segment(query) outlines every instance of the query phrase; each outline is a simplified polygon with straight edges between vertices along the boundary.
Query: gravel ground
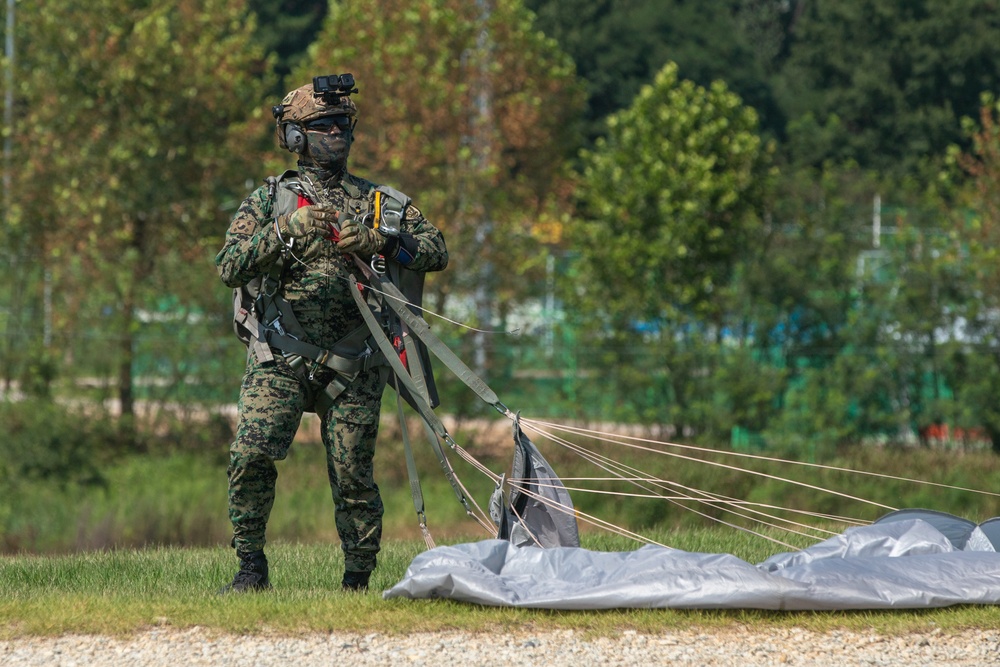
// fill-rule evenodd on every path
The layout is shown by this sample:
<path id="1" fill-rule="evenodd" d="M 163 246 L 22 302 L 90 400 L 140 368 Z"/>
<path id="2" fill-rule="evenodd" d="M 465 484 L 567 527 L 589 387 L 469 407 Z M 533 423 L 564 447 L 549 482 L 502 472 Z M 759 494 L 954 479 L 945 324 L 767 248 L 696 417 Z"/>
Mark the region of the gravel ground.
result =
<path id="1" fill-rule="evenodd" d="M 844 667 L 850 665 L 1000 665 L 1000 630 L 949 633 L 933 632 L 893 636 L 841 631 L 822 633 L 791 629 L 703 632 L 672 631 L 651 635 L 627 631 L 617 638 L 592 638 L 577 632 L 475 634 L 455 632 L 415 634 L 408 636 L 328 634 L 293 637 L 223 635 L 197 628 L 188 630 L 155 629 L 126 639 L 75 635 L 52 638 L 23 638 L 0 642 L 0 665 L 11 667 L 46 665 L 69 667 L 200 665 L 246 665 L 256 667 L 348 664 L 353 667 L 395 665 L 532 665 L 585 667 L 591 665 L 799 665 Z"/>

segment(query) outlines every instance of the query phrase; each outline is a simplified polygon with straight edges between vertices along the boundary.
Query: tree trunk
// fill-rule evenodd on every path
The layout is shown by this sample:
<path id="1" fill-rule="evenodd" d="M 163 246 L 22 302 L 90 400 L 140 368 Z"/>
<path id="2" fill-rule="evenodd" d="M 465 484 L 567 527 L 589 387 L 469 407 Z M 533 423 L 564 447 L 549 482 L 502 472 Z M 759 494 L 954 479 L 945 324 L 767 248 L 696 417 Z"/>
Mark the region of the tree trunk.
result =
<path id="1" fill-rule="evenodd" d="M 122 438 L 132 448 L 137 447 L 134 407 L 133 382 L 134 342 L 132 328 L 135 306 L 134 288 L 130 286 L 125 290 L 122 306 L 122 325 L 120 333 L 120 352 L 118 370 L 118 391 L 120 407 L 119 426 Z"/>
<path id="2" fill-rule="evenodd" d="M 1000 429 L 990 425 L 985 426 L 985 430 L 991 442 L 991 449 L 994 454 L 1000 455 Z"/>

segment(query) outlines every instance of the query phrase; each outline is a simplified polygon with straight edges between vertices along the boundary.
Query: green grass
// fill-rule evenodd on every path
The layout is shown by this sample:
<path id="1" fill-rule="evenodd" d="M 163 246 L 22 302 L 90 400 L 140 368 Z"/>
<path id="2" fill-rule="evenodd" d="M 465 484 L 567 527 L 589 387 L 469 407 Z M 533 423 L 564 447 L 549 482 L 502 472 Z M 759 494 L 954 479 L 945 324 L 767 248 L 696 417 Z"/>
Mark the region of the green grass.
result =
<path id="1" fill-rule="evenodd" d="M 231 531 L 226 515 L 226 442 L 211 452 L 190 451 L 118 457 L 102 469 L 107 486 L 60 485 L 42 480 L 14 480 L 0 492 L 0 562 L 0 638 L 72 632 L 126 634 L 157 626 L 180 628 L 199 626 L 224 632 L 297 633 L 337 631 L 401 633 L 455 629 L 470 631 L 569 629 L 608 635 L 627 629 L 653 633 L 667 629 L 696 627 L 795 626 L 825 631 L 840 628 L 888 633 L 998 627 L 1000 610 L 992 607 L 966 607 L 921 611 L 792 613 L 753 611 L 616 610 L 597 613 L 484 608 L 447 601 L 383 601 L 379 593 L 399 581 L 412 558 L 424 548 L 416 526 L 402 453 L 389 437 L 377 453 L 377 474 L 386 504 L 385 543 L 370 594 L 348 595 L 338 590 L 343 563 L 338 545 L 321 446 L 314 442 L 296 443 L 288 460 L 279 464 L 278 496 L 267 534 L 275 590 L 267 595 L 219 596 L 215 592 L 233 577 L 236 558 L 226 545 Z M 690 551 L 731 554 L 756 563 L 784 548 L 742 532 L 707 522 L 661 501 L 573 494 L 579 509 L 642 533 L 659 542 Z M 883 512 L 813 490 L 690 461 L 609 451 L 609 455 L 663 478 L 759 502 L 871 519 Z M 739 460 L 740 465 L 822 486 L 831 486 L 898 507 L 927 507 L 980 520 L 1000 514 L 998 498 L 902 482 Z M 976 488 L 1000 489 L 1000 458 L 988 453 L 961 454 L 923 450 L 856 448 L 831 464 Z M 463 512 L 426 447 L 417 446 L 431 531 L 439 544 L 487 537 Z M 537 442 L 560 476 L 592 476 L 595 471 L 568 452 Z M 493 484 L 453 456 L 452 460 L 474 499 L 485 505 Z M 508 450 L 491 457 L 491 446 L 457 436 L 458 440 L 495 472 L 510 464 Z M 614 551 L 636 548 L 635 542 L 585 530 L 584 547 Z"/>
<path id="2" fill-rule="evenodd" d="M 196 626 L 224 632 L 293 634 L 339 632 L 398 634 L 450 630 L 481 632 L 570 629 L 598 635 L 613 635 L 627 628 L 650 634 L 672 629 L 698 627 L 706 630 L 753 626 L 794 626 L 821 631 L 837 629 L 868 630 L 889 634 L 940 629 L 947 631 L 998 626 L 1000 609 L 974 606 L 922 611 L 817 612 L 629 610 L 571 612 L 480 607 L 447 600 L 383 600 L 380 593 L 400 580 L 410 561 L 424 546 L 416 541 L 387 542 L 369 593 L 345 593 L 338 590 L 343 561 L 338 547 L 322 544 L 275 544 L 269 550 L 275 590 L 263 594 L 218 595 L 216 590 L 231 579 L 236 561 L 228 548 L 159 548 L 105 551 L 59 556 L 20 555 L 0 557 L 0 640 L 20 636 L 71 633 L 125 635 L 153 627 L 188 628 Z M 734 544 L 731 531 L 712 529 L 673 535 L 676 542 L 717 551 Z M 764 553 L 757 540 L 745 537 L 734 551 L 759 556 Z M 587 546 L 625 548 L 625 544 L 610 538 L 589 539 Z"/>

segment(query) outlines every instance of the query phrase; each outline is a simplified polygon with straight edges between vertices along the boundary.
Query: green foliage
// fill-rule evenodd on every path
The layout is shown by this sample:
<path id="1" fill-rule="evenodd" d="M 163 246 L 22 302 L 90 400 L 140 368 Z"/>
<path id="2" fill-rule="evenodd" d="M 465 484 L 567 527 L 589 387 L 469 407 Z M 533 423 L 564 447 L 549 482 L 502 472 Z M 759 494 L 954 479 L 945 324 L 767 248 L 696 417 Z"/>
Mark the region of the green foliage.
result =
<path id="1" fill-rule="evenodd" d="M 854 0 L 834 3 L 802 3 L 803 9 L 792 30 L 789 54 L 776 83 L 782 107 L 792 126 L 788 150 L 800 164 L 818 165 L 825 160 L 853 159 L 862 165 L 900 174 L 912 170 L 927 156 L 942 156 L 948 145 L 959 141 L 959 118 L 975 114 L 981 92 L 1000 88 L 1000 43 L 995 38 L 1000 22 L 992 0 Z"/>
<path id="2" fill-rule="evenodd" d="M 711 378 L 725 352 L 720 344 L 724 322 L 741 309 L 734 280 L 741 258 L 753 257 L 762 240 L 762 217 L 770 189 L 769 149 L 757 134 L 757 116 L 720 82 L 707 89 L 678 78 L 677 67 L 670 63 L 658 74 L 653 85 L 644 88 L 631 108 L 609 118 L 609 137 L 598 141 L 594 151 L 585 153 L 581 195 L 586 216 L 571 234 L 572 247 L 579 257 L 579 282 L 567 286 L 563 295 L 572 310 L 578 312 L 595 347 L 605 348 L 606 356 L 587 360 L 608 375 L 607 389 L 632 397 L 629 403 L 643 405 L 643 412 L 618 418 L 695 427 L 700 434 L 718 437 L 708 429 L 730 402 Z M 647 388 L 648 400 L 638 399 Z"/>
<path id="3" fill-rule="evenodd" d="M 792 12 L 788 4 L 766 0 L 701 0 L 697 3 L 678 0 L 635 0 L 628 2 L 605 0 L 530 0 L 526 3 L 537 15 L 537 27 L 556 40 L 573 59 L 578 71 L 587 83 L 586 133 L 590 145 L 598 136 L 606 136 L 606 117 L 630 106 L 642 87 L 649 84 L 668 61 L 677 63 L 680 76 L 708 88 L 714 80 L 722 80 L 761 115 L 763 127 L 768 134 L 780 134 L 784 123 L 775 104 L 768 80 L 785 41 L 784 20 Z"/>
<path id="4" fill-rule="evenodd" d="M 26 350 L 20 360 L 22 366 L 18 375 L 19 387 L 29 397 L 47 400 L 52 399 L 52 385 L 59 373 L 59 359 L 55 353 L 41 345 Z"/>
<path id="5" fill-rule="evenodd" d="M 711 443 L 740 432 L 779 450 L 821 457 L 839 446 L 870 440 L 909 441 L 936 421 L 962 431 L 955 446 L 1000 436 L 998 331 L 1000 178 L 996 99 L 979 93 L 998 87 L 996 16 L 987 0 L 809 3 L 772 0 L 583 2 L 579 0 L 374 2 L 160 2 L 46 0 L 18 8 L 7 199 L 0 234 L 0 267 L 8 278 L 0 292 L 0 368 L 5 390 L 35 397 L 114 399 L 143 408 L 144 427 L 167 435 L 149 449 L 203 449 L 231 437 L 222 419 L 209 434 L 188 433 L 216 403 L 232 402 L 244 352 L 229 331 L 229 296 L 210 266 L 230 215 L 254 180 L 290 165 L 274 148 L 268 109 L 280 89 L 273 66 L 295 87 L 317 74 L 352 70 L 359 77 L 361 121 L 352 168 L 407 191 L 448 236 L 453 267 L 429 280 L 428 306 L 469 323 L 528 322 L 520 337 L 442 334 L 467 361 L 486 358 L 487 378 L 508 403 L 528 413 L 656 424 Z M 444 411 L 468 415 L 488 410 L 459 383 L 443 377 Z M 604 137 L 582 159 L 584 172 L 568 172 L 584 135 Z M 778 137 L 784 173 L 770 172 L 770 147 L 759 135 Z M 922 161 L 937 162 L 951 142 L 951 169 L 938 180 Z M 563 296 L 538 310 L 517 311 L 542 294 Z M 877 247 L 871 226 L 878 194 L 883 232 Z"/>
<path id="6" fill-rule="evenodd" d="M 115 361 L 123 412 L 132 410 L 132 338 L 138 327 L 137 312 L 165 293 L 189 295 L 211 274 L 208 262 L 203 272 L 161 273 L 171 259 L 189 263 L 204 259 L 205 230 L 215 228 L 219 240 L 227 218 L 218 203 L 242 187 L 246 165 L 259 158 L 261 90 L 268 83 L 267 63 L 251 39 L 254 25 L 239 0 L 211 0 L 196 6 L 183 2 L 137 3 L 120 0 L 102 0 L 84 5 L 63 0 L 46 0 L 43 11 L 23 12 L 17 23 L 23 47 L 19 53 L 13 150 L 21 168 L 13 174 L 17 200 L 11 212 L 14 221 L 45 221 L 32 226 L 31 244 L 42 249 L 52 291 L 60 295 L 60 307 L 49 323 L 57 340 L 72 340 L 74 332 L 94 325 L 119 338 Z"/>
<path id="7" fill-rule="evenodd" d="M 994 451 L 1000 452 L 1000 411 L 997 406 L 996 398 L 1000 383 L 1000 357 L 996 344 L 1000 331 L 997 315 L 1000 309 L 1000 275 L 997 244 L 1000 240 L 1000 104 L 993 95 L 984 95 L 977 121 L 966 119 L 963 127 L 972 148 L 965 154 L 954 146 L 949 155 L 950 167 L 949 180 L 968 183 L 954 209 L 942 222 L 944 229 L 936 243 L 932 245 L 934 271 L 925 278 L 943 313 L 952 329 L 962 329 L 963 340 L 952 340 L 940 353 L 940 371 L 955 393 L 950 416 L 958 427 L 984 429 L 993 442 Z"/>
<path id="8" fill-rule="evenodd" d="M 617 316 L 617 322 L 639 319 L 654 320 L 670 316 L 672 309 L 682 309 L 698 315 L 718 316 L 721 308 L 714 293 L 728 285 L 736 259 L 756 240 L 768 191 L 768 149 L 757 135 L 757 116 L 720 82 L 707 89 L 678 78 L 676 65 L 669 64 L 657 76 L 653 84 L 644 88 L 631 108 L 609 119 L 609 139 L 599 141 L 594 152 L 586 154 L 583 191 L 588 219 L 580 223 L 572 239 L 583 260 L 591 310 L 605 310 Z"/>
<path id="9" fill-rule="evenodd" d="M 30 399 L 17 402 L 0 402 L 0 421 L 4 426 L 4 436 L 0 441 L 0 483 L 8 490 L 8 499 L 15 494 L 20 483 L 42 480 L 62 489 L 73 484 L 102 486 L 106 481 L 101 471 L 101 462 L 107 459 L 107 454 L 120 448 L 120 437 L 113 422 L 101 416 L 87 415 L 43 399 Z"/>
<path id="10" fill-rule="evenodd" d="M 331 4 L 329 0 L 248 0 L 248 4 L 257 17 L 255 37 L 266 53 L 275 55 L 276 59 L 275 71 L 279 78 L 284 78 L 306 55 L 307 48 L 316 38 Z M 280 83 L 276 81 L 271 91 L 276 97 L 283 94 Z"/>

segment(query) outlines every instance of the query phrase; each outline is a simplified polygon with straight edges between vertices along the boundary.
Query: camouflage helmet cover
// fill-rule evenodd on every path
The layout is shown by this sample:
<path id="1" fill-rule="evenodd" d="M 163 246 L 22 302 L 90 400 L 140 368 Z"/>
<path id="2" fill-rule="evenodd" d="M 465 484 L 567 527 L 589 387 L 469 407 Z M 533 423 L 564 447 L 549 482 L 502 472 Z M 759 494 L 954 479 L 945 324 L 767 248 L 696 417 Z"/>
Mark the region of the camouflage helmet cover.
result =
<path id="1" fill-rule="evenodd" d="M 323 117 L 339 115 L 346 115 L 353 118 L 357 117 L 357 107 L 349 96 L 314 94 L 313 84 L 309 83 L 289 92 L 282 101 L 278 112 L 279 107 L 275 107 L 276 126 L 275 131 L 279 145 L 283 148 L 288 149 L 285 139 L 285 126 L 290 123 L 301 124 Z"/>

